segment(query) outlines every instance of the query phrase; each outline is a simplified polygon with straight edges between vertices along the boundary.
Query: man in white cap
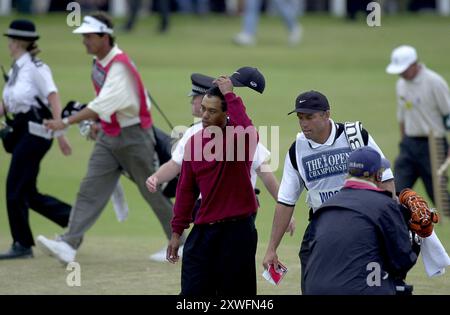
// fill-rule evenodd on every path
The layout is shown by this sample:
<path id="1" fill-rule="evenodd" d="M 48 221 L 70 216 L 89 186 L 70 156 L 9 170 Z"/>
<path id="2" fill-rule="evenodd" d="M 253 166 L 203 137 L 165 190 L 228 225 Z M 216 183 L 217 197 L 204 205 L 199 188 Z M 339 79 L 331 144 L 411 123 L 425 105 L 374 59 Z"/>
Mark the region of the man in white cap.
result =
<path id="1" fill-rule="evenodd" d="M 430 155 L 428 144 L 428 137 L 431 131 L 436 138 L 442 138 L 446 153 L 448 148 L 445 133 L 450 127 L 450 96 L 447 82 L 438 74 L 419 62 L 416 50 L 410 46 L 404 45 L 394 49 L 391 56 L 391 61 L 386 69 L 386 73 L 400 75 L 396 85 L 397 102 L 398 102 L 397 116 L 400 126 L 401 138 L 400 153 L 395 162 L 395 177 L 396 191 L 401 191 L 405 188 L 412 188 L 419 177 L 423 180 L 428 196 L 434 201 Z"/>
<path id="2" fill-rule="evenodd" d="M 64 263 L 69 263 L 75 260 L 76 251 L 80 246 L 85 232 L 94 224 L 106 205 L 123 171 L 127 172 L 138 187 L 143 197 L 151 207 L 161 224 L 167 237 L 171 236 L 172 205 L 169 199 L 164 197 L 161 192 L 151 194 L 145 187 L 145 179 L 154 172 L 155 139 L 152 127 L 152 119 L 150 111 L 150 102 L 140 75 L 130 58 L 114 44 L 112 20 L 105 14 L 100 12 L 85 17 L 81 26 L 74 31 L 75 34 L 81 34 L 88 53 L 95 56 L 92 77 L 97 97 L 82 110 L 71 116 L 44 122 L 48 128 L 54 130 L 64 129 L 83 120 L 91 119 L 95 120 L 100 119 L 102 128 L 98 135 L 89 163 L 87 174 L 81 184 L 76 201 L 72 209 L 68 230 L 56 240 L 50 240 L 42 236 L 37 237 L 37 244 L 46 252 Z"/>

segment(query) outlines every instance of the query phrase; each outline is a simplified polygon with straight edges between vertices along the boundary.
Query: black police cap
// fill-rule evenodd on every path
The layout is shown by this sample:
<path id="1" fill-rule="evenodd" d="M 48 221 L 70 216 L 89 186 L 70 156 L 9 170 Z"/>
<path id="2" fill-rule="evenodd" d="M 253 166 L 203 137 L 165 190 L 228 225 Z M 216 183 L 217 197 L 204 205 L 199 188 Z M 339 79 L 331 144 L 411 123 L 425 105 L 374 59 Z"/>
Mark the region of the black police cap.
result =
<path id="1" fill-rule="evenodd" d="M 191 92 L 187 95 L 189 96 L 193 96 L 202 95 L 206 94 L 207 90 L 213 87 L 213 81 L 216 80 L 212 77 L 208 76 L 198 73 L 193 73 L 191 76 L 192 88 Z"/>
<path id="2" fill-rule="evenodd" d="M 33 22 L 28 20 L 15 20 L 10 23 L 8 30 L 3 35 L 11 38 L 23 40 L 28 41 L 33 41 L 38 40 L 40 36 L 38 34 L 36 31 L 36 28 Z"/>

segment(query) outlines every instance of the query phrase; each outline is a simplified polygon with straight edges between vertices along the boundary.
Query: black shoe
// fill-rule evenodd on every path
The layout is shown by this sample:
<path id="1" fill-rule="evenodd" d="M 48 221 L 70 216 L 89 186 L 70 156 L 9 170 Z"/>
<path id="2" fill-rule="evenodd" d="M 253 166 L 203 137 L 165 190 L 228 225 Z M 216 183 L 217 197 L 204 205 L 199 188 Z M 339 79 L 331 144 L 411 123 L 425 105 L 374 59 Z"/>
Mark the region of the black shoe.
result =
<path id="1" fill-rule="evenodd" d="M 21 245 L 17 242 L 14 242 L 9 250 L 9 251 L 0 254 L 0 260 L 7 259 L 28 258 L 33 258 L 33 252 L 31 248 L 32 247 L 25 247 Z"/>

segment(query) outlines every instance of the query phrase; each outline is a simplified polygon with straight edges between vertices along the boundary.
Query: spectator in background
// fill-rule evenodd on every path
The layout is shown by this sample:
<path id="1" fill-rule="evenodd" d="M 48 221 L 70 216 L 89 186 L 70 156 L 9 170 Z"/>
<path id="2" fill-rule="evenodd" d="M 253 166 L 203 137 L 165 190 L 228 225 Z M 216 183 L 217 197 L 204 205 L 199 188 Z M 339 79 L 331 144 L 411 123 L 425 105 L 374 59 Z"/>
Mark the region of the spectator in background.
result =
<path id="1" fill-rule="evenodd" d="M 110 1 L 106 0 L 78 0 L 80 1 L 76 1 L 81 5 L 83 11 L 84 10 L 89 11 L 96 10 L 102 10 L 107 11 L 109 3 L 108 2 Z"/>
<path id="2" fill-rule="evenodd" d="M 159 11 L 160 20 L 158 28 L 158 31 L 162 33 L 168 31 L 169 27 L 170 3 L 170 1 L 164 0 L 155 0 L 154 4 L 156 11 Z M 142 0 L 127 0 L 128 8 L 128 17 L 126 22 L 123 28 L 126 32 L 132 31 L 136 23 L 140 10 L 142 6 Z"/>
<path id="3" fill-rule="evenodd" d="M 233 42 L 238 45 L 248 46 L 256 44 L 256 39 L 257 27 L 261 11 L 262 1 L 260 0 L 246 0 L 245 3 L 242 30 L 234 37 Z M 301 41 L 302 35 L 302 29 L 297 20 L 297 11 L 293 9 L 293 2 L 298 0 L 273 0 L 275 5 L 279 12 L 289 32 L 288 41 L 290 45 L 296 45 Z"/>
<path id="4" fill-rule="evenodd" d="M 395 162 L 395 178 L 396 190 L 400 191 L 406 188 L 412 188 L 418 179 L 421 178 L 430 199 L 435 203 L 432 175 L 428 136 L 432 130 L 434 136 L 442 141 L 445 152 L 448 152 L 448 143 L 446 139 L 446 133 L 450 128 L 450 94 L 448 85 L 443 77 L 420 62 L 415 47 L 403 45 L 394 49 L 391 54 L 391 61 L 386 70 L 387 74 L 399 75 L 396 86 L 397 106 L 397 119 L 399 123 L 401 140 L 400 145 L 400 152 Z M 450 197 L 447 192 L 447 198 L 449 201 Z"/>
<path id="5" fill-rule="evenodd" d="M 181 13 L 186 13 L 190 14 L 194 13 L 199 14 L 205 14 L 209 12 L 209 0 L 177 0 L 178 11 Z"/>
<path id="6" fill-rule="evenodd" d="M 366 12 L 367 5 L 372 1 L 368 0 L 347 0 L 346 6 L 347 10 L 347 19 L 352 20 L 350 21 L 355 21 L 358 12 L 361 11 L 366 14 L 367 14 L 367 10 Z"/>
<path id="7" fill-rule="evenodd" d="M 31 14 L 32 12 L 32 0 L 15 0 L 17 1 L 13 1 L 13 6 L 14 4 L 16 8 L 19 13 Z"/>

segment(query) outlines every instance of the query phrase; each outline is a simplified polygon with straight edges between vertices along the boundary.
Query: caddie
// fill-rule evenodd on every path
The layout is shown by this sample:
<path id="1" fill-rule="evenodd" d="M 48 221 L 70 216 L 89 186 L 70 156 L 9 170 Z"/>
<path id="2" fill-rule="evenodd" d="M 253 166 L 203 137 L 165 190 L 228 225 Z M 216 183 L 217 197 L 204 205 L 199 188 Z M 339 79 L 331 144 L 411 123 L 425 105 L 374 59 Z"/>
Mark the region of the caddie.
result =
<path id="1" fill-rule="evenodd" d="M 265 269 L 270 264 L 278 265 L 278 258 L 276 250 L 282 239 L 285 230 L 288 225 L 296 204 L 303 190 L 307 189 L 307 203 L 310 209 L 309 216 L 310 221 L 313 213 L 324 202 L 339 191 L 342 187 L 347 173 L 347 159 L 351 152 L 359 147 L 366 146 L 372 147 L 384 158 L 383 153 L 368 132 L 362 126 L 360 122 L 344 123 L 335 123 L 330 117 L 330 106 L 327 97 L 318 91 L 311 90 L 300 94 L 296 99 L 294 109 L 288 115 L 296 112 L 302 132 L 298 134 L 296 139 L 286 155 L 282 180 L 278 195 L 278 201 L 275 211 L 270 242 L 263 263 Z M 303 293 L 304 272 L 309 253 L 309 224 L 304 235 L 299 254 L 301 263 L 302 278 L 302 291 Z M 386 169 L 383 173 L 380 187 L 395 194 L 392 169 Z"/>
<path id="2" fill-rule="evenodd" d="M 407 272 L 413 267 L 417 259 L 417 254 L 414 250 L 411 242 L 404 212 L 408 212 L 393 199 L 391 193 L 378 188 L 382 177 L 383 169 L 389 166 L 389 161 L 381 157 L 379 153 L 370 147 L 366 146 L 353 151 L 348 158 L 348 176 L 342 189 L 323 204 L 314 214 L 310 226 L 311 239 L 313 244 L 304 274 L 304 294 L 313 295 L 393 295 L 400 294 L 399 283 L 404 290 L 401 294 L 412 294 L 412 286 L 404 284 Z"/>

